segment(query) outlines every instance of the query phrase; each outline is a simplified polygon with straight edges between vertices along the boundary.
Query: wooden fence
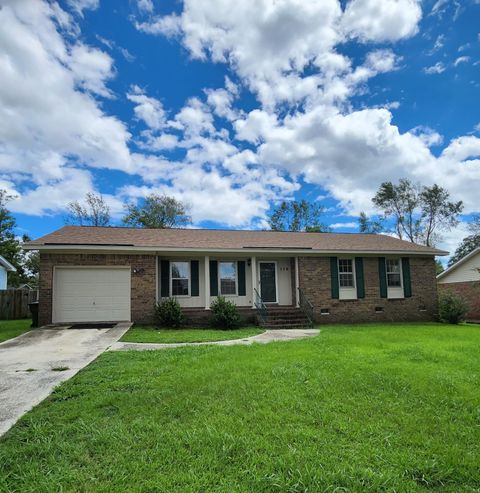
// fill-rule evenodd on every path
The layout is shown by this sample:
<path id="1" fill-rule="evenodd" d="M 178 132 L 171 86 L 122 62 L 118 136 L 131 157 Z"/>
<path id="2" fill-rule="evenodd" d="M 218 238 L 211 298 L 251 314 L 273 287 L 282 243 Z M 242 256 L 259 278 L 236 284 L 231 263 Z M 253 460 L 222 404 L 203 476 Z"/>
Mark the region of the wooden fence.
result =
<path id="1" fill-rule="evenodd" d="M 31 316 L 28 306 L 29 303 L 34 302 L 38 300 L 38 292 L 35 290 L 21 290 L 9 289 L 7 290 L 0 290 L 0 320 L 13 320 L 27 318 Z"/>

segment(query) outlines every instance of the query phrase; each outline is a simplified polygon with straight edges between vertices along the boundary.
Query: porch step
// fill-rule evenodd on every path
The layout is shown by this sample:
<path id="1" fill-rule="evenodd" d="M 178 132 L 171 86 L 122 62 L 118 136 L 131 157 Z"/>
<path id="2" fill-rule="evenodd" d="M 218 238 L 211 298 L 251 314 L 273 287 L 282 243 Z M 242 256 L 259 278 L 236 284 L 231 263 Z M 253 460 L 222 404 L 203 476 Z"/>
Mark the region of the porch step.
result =
<path id="1" fill-rule="evenodd" d="M 295 307 L 268 307 L 266 320 L 263 324 L 261 319 L 257 317 L 258 322 L 262 327 L 274 329 L 305 328 L 310 326 L 308 319 L 300 309 Z"/>
<path id="2" fill-rule="evenodd" d="M 264 329 L 270 330 L 291 329 L 310 329 L 311 325 L 307 322 L 306 323 L 292 324 L 281 325 L 271 324 L 266 324 L 262 325 L 263 330 Z"/>

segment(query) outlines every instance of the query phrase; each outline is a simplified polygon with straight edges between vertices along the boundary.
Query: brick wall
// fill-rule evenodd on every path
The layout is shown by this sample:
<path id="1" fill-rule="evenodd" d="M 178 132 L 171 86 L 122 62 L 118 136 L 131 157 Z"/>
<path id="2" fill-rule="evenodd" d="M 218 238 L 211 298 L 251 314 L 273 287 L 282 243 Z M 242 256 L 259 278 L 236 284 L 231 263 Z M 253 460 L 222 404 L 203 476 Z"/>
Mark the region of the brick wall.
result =
<path id="1" fill-rule="evenodd" d="M 378 257 L 364 257 L 365 299 L 345 300 L 331 299 L 331 285 L 330 262 L 329 257 L 299 257 L 299 283 L 305 294 L 314 306 L 316 320 L 320 323 L 345 323 L 391 321 L 419 321 L 434 320 L 437 313 L 437 293 L 434 258 L 430 257 L 410 257 L 412 297 L 408 298 L 391 300 L 380 297 L 378 265 Z M 320 315 L 320 309 L 329 309 L 330 315 Z M 376 312 L 375 307 L 383 307 L 383 312 Z"/>
<path id="2" fill-rule="evenodd" d="M 471 320 L 480 321 L 480 281 L 471 281 L 469 282 L 443 283 L 438 283 L 438 288 L 440 293 L 445 290 L 450 290 L 462 297 L 468 305 L 469 310 L 466 316 L 467 320 Z"/>
<path id="3" fill-rule="evenodd" d="M 40 258 L 39 299 L 39 322 L 41 326 L 52 322 L 53 266 L 131 266 L 131 309 L 132 321 L 142 323 L 151 323 L 153 316 L 153 309 L 156 293 L 156 272 L 155 255 L 128 255 L 106 254 L 51 254 L 41 253 Z M 133 273 L 133 269 L 142 270 L 138 273 Z"/>

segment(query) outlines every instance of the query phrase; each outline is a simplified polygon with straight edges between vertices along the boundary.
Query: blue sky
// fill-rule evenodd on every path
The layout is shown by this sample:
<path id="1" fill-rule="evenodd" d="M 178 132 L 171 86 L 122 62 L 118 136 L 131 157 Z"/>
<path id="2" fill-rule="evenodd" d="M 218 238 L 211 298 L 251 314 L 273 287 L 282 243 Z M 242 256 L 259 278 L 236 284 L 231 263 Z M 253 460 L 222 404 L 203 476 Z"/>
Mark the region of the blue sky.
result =
<path id="1" fill-rule="evenodd" d="M 188 203 L 196 227 L 263 228 L 270 208 L 283 199 L 305 198 L 325 206 L 325 221 L 337 231 L 355 231 L 359 211 L 374 213 L 370 199 L 381 182 L 406 177 L 423 184 L 439 183 L 450 191 L 453 199 L 465 201 L 465 215 L 457 230 L 446 233 L 441 246 L 452 249 L 467 232 L 466 221 L 479 207 L 475 182 L 480 184 L 480 128 L 479 103 L 480 3 L 475 0 L 352 0 L 348 1 L 254 0 L 237 1 L 75 0 L 47 3 L 35 0 L 3 1 L 0 13 L 0 113 L 0 185 L 18 197 L 10 204 L 18 220 L 19 230 L 36 237 L 63 225 L 67 202 L 82 199 L 88 190 L 104 194 L 118 223 L 124 202 L 136 202 L 149 193 L 166 193 Z"/>

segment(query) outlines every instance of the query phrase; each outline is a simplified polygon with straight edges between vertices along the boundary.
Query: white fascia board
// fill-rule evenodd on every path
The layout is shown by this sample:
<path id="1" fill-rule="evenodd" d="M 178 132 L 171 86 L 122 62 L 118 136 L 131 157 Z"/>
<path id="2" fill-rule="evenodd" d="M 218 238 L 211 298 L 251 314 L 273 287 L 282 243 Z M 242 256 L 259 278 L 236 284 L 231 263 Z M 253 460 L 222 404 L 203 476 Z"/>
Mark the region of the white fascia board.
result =
<path id="1" fill-rule="evenodd" d="M 477 247 L 468 254 L 451 266 L 449 267 L 441 273 L 436 276 L 437 280 L 442 278 L 456 269 L 469 259 L 474 256 L 478 253 L 480 253 L 480 247 Z"/>

